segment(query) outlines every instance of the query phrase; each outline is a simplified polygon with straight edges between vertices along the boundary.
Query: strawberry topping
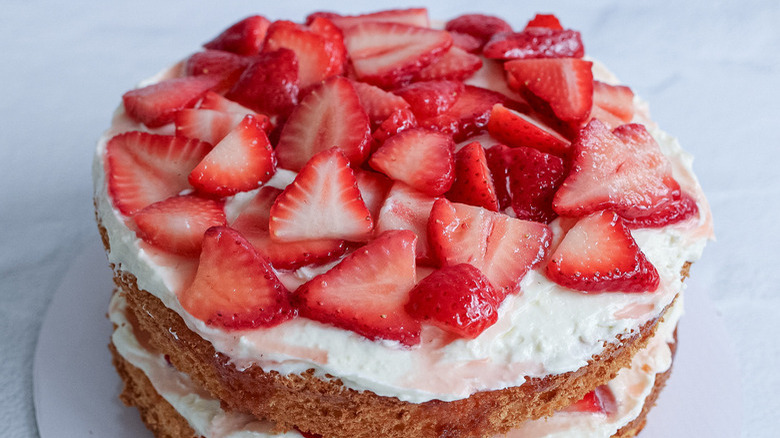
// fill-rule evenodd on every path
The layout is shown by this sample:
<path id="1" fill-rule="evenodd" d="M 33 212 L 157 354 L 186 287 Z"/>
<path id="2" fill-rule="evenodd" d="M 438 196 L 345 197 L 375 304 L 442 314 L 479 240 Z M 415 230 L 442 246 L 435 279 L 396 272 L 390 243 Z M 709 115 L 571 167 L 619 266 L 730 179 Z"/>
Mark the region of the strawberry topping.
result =
<path id="1" fill-rule="evenodd" d="M 420 121 L 420 126 L 439 131 L 452 135 L 455 141 L 462 141 L 484 130 L 488 123 L 493 106 L 498 103 L 507 104 L 510 100 L 502 94 L 488 89 L 467 85 L 453 106 L 437 116 Z"/>
<path id="2" fill-rule="evenodd" d="M 417 82 L 396 90 L 394 93 L 400 96 L 408 102 L 412 111 L 418 119 L 424 119 L 437 116 L 451 108 L 465 89 L 463 83 L 456 81 L 431 81 Z"/>
<path id="3" fill-rule="evenodd" d="M 540 27 L 545 28 L 556 30 L 562 30 L 563 28 L 560 22 L 556 16 L 552 14 L 536 14 L 527 24 L 525 28 L 526 30 L 530 28 L 536 27 Z"/>
<path id="4" fill-rule="evenodd" d="M 382 206 L 377 220 L 376 233 L 379 234 L 389 230 L 412 230 L 417 237 L 415 254 L 418 260 L 423 263 L 429 263 L 433 257 L 428 240 L 427 229 L 432 207 L 437 198 L 431 197 L 414 189 L 403 183 L 398 182 L 393 185 L 388 193 Z"/>
<path id="5" fill-rule="evenodd" d="M 458 47 L 453 46 L 443 55 L 431 64 L 421 70 L 417 75 L 415 79 L 424 81 L 433 80 L 455 80 L 462 81 L 470 77 L 482 67 L 482 59 Z"/>
<path id="6" fill-rule="evenodd" d="M 226 95 L 227 98 L 258 112 L 269 115 L 277 115 L 286 117 L 298 103 L 299 86 L 298 69 L 298 61 L 294 51 L 284 48 L 271 52 L 265 52 L 253 57 L 253 62 L 244 71 L 236 83 Z"/>
<path id="7" fill-rule="evenodd" d="M 246 18 L 234 24 L 212 40 L 204 44 L 204 48 L 232 52 L 241 55 L 253 55 L 258 53 L 263 42 L 270 23 L 265 17 L 254 15 Z"/>
<path id="8" fill-rule="evenodd" d="M 360 82 L 354 82 L 353 85 L 359 97 L 360 102 L 367 114 L 373 126 L 377 126 L 391 116 L 396 111 L 402 109 L 408 109 L 410 106 L 404 98 L 383 90 L 381 88 L 368 84 Z"/>
<path id="9" fill-rule="evenodd" d="M 209 90 L 219 83 L 220 79 L 215 76 L 205 75 L 170 79 L 140 88 L 129 91 L 123 95 L 123 103 L 128 115 L 135 120 L 140 122 L 151 128 L 162 126 L 173 121 L 176 113 L 182 109 L 192 107 Z"/>
<path id="10" fill-rule="evenodd" d="M 479 142 L 473 142 L 460 149 L 455 155 L 455 176 L 453 184 L 447 194 L 447 198 L 453 201 L 485 208 L 492 211 L 498 211 L 499 205 L 493 180 L 488 165 L 484 149 Z"/>
<path id="11" fill-rule="evenodd" d="M 571 30 L 555 30 L 547 28 L 533 27 L 517 33 L 507 33 L 495 34 L 483 48 L 483 55 L 488 58 L 501 59 L 561 58 L 582 58 L 584 54 L 584 46 L 579 32 Z"/>
<path id="12" fill-rule="evenodd" d="M 372 137 L 377 142 L 381 144 L 389 138 L 409 129 L 418 127 L 418 120 L 409 108 L 398 108 L 388 118 L 383 121 L 377 129 L 373 132 Z"/>
<path id="13" fill-rule="evenodd" d="M 177 113 L 174 119 L 177 135 L 200 140 L 214 145 L 219 142 L 244 119 L 244 115 L 237 113 L 231 113 L 206 109 L 184 109 Z"/>
<path id="14" fill-rule="evenodd" d="M 425 28 L 430 27 L 430 22 L 426 8 L 411 8 L 405 9 L 388 10 L 354 16 L 343 16 L 338 14 L 326 12 L 316 12 L 307 16 L 307 23 L 311 22 L 317 17 L 330 19 L 336 26 L 345 29 L 366 22 L 373 22 L 396 23 Z"/>
<path id="15" fill-rule="evenodd" d="M 571 146 L 570 142 L 552 128 L 530 116 L 510 109 L 497 103 L 492 109 L 487 127 L 490 134 L 498 140 L 510 146 L 526 146 L 535 148 L 543 152 L 549 153 L 563 157 L 567 155 Z"/>
<path id="16" fill-rule="evenodd" d="M 503 32 L 511 32 L 512 28 L 508 23 L 499 17 L 480 14 L 465 14 L 448 21 L 445 26 L 446 30 L 467 34 L 479 40 L 482 46 L 496 33 Z"/>

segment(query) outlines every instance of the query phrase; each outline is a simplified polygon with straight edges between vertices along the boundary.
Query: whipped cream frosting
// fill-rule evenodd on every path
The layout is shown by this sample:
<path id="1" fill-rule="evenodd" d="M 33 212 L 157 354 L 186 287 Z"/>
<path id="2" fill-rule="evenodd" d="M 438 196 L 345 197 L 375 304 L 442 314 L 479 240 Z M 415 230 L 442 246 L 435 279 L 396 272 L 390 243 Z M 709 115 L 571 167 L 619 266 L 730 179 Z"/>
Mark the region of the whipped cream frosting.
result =
<path id="1" fill-rule="evenodd" d="M 218 400 L 213 398 L 194 384 L 187 375 L 179 372 L 168 363 L 163 356 L 148 350 L 139 342 L 125 313 L 126 301 L 121 294 L 115 294 L 111 300 L 109 316 L 116 328 L 112 336 L 112 341 L 118 352 L 130 363 L 144 372 L 156 390 L 190 425 L 197 434 L 206 438 L 302 438 L 299 432 L 273 433 L 271 423 L 259 421 L 250 415 L 223 411 Z M 672 354 L 669 344 L 674 342 L 674 331 L 683 309 L 681 295 L 666 313 L 664 319 L 646 348 L 636 354 L 630 367 L 622 370 L 608 385 L 615 398 L 614 411 L 608 414 L 587 412 L 559 412 L 548 418 L 531 421 L 505 435 L 504 438 L 604 438 L 612 436 L 621 428 L 639 416 L 646 400 L 653 388 L 657 374 L 668 370 L 672 362 Z"/>
<path id="2" fill-rule="evenodd" d="M 148 291 L 181 316 L 190 329 L 211 343 L 240 369 L 255 365 L 284 374 L 301 373 L 312 368 L 318 377 L 337 376 L 346 387 L 417 403 L 436 399 L 446 401 L 465 398 L 476 392 L 522 385 L 529 378 L 569 372 L 585 365 L 621 335 L 628 335 L 658 316 L 684 288 L 680 272 L 686 262 L 697 260 L 712 232 L 709 208 L 691 167 L 693 158 L 681 148 L 677 140 L 657 128 L 642 109 L 647 106 L 637 98 L 637 122 L 644 123 L 673 164 L 674 175 L 684 190 L 697 200 L 700 215 L 687 221 L 663 228 L 631 231 L 639 246 L 659 272 L 661 280 L 658 290 L 651 293 L 626 293 L 582 294 L 562 287 L 548 280 L 540 269 L 529 272 L 521 283 L 522 294 L 508 296 L 499 310 L 499 321 L 473 340 L 453 339 L 435 327 L 424 326 L 421 346 L 407 348 L 391 341 L 371 341 L 354 333 L 300 317 L 271 328 L 239 331 L 228 331 L 208 326 L 184 311 L 176 295 L 188 286 L 197 268 L 197 261 L 159 251 L 139 239 L 128 225 L 128 219 L 112 206 L 107 190 L 104 162 L 107 141 L 116 134 L 130 130 L 151 130 L 129 119 L 121 105 L 115 112 L 111 128 L 99 139 L 93 167 L 97 213 L 101 224 L 107 230 L 110 246 L 109 260 L 117 270 L 133 274 L 140 289 Z M 330 268 L 331 265 L 278 273 L 280 279 L 290 290 Z M 501 83 L 490 61 L 473 79 L 473 84 L 488 87 Z M 226 202 L 226 211 L 229 222 L 239 213 L 243 204 L 254 192 L 234 196 Z M 296 174 L 280 170 L 267 184 L 282 188 L 291 182 Z M 593 73 L 597 79 L 612 83 L 617 80 L 596 62 Z M 554 245 L 562 238 L 563 232 L 557 220 L 551 224 Z M 176 75 L 177 66 L 150 79 L 146 84 Z M 150 132 L 173 134 L 173 126 L 169 125 Z M 492 146 L 486 137 L 484 147 Z"/>

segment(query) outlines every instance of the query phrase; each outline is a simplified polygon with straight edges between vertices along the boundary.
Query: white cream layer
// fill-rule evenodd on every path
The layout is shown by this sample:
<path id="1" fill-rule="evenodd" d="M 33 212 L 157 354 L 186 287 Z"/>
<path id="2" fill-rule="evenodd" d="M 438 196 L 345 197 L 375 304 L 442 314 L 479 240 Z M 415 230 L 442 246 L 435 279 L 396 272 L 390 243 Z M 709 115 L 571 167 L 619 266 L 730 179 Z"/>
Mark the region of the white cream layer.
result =
<path id="1" fill-rule="evenodd" d="M 661 278 L 660 289 L 651 293 L 611 293 L 586 295 L 562 287 L 548 280 L 541 270 L 531 271 L 522 282 L 522 294 L 508 297 L 499 310 L 499 321 L 474 340 L 451 340 L 436 328 L 424 327 L 421 346 L 406 349 L 393 342 L 372 342 L 357 334 L 303 318 L 296 318 L 273 328 L 242 331 L 227 331 L 207 326 L 187 313 L 180 304 L 175 294 L 188 286 L 197 266 L 196 261 L 162 253 L 142 242 L 126 224 L 127 218 L 112 207 L 107 191 L 103 157 L 108 139 L 126 130 L 149 130 L 128 118 L 120 105 L 110 129 L 98 141 L 93 170 L 98 217 L 108 233 L 111 250 L 108 259 L 118 270 L 134 274 L 140 289 L 150 292 L 182 317 L 189 328 L 211 343 L 240 369 L 255 365 L 284 374 L 301 373 L 312 368 L 318 377 L 337 376 L 345 386 L 416 403 L 437 399 L 447 401 L 465 398 L 476 392 L 522 385 L 528 378 L 568 372 L 580 368 L 620 335 L 628 335 L 658 316 L 683 288 L 680 272 L 685 262 L 697 260 L 712 232 L 709 208 L 691 168 L 692 157 L 682 150 L 677 140 L 649 124 L 648 128 L 674 165 L 674 175 L 686 191 L 695 196 L 701 215 L 686 222 L 661 229 L 636 230 L 633 234 L 642 250 L 657 269 Z M 284 284 L 291 289 L 324 270 L 304 268 L 292 273 L 279 273 Z M 228 201 L 228 217 L 234 216 L 240 209 L 244 195 Z M 282 187 L 292 179 L 290 172 L 280 172 L 269 184 Z M 597 63 L 594 72 L 599 79 L 613 81 Z M 556 220 L 552 225 L 555 242 L 563 236 Z M 170 69 L 146 82 L 160 81 L 176 69 Z M 153 131 L 159 133 L 172 133 L 172 125 Z M 482 81 L 490 74 L 479 74 Z"/>
<path id="2" fill-rule="evenodd" d="M 150 352 L 139 343 L 125 314 L 126 300 L 120 294 L 115 294 L 111 301 L 109 317 L 117 327 L 112 337 L 113 344 L 125 359 L 145 373 L 158 393 L 183 417 L 198 434 L 208 438 L 262 438 L 303 437 L 295 431 L 274 435 L 271 423 L 257 421 L 254 417 L 245 414 L 225 412 L 218 401 L 194 385 L 187 375 L 179 372 L 166 361 L 163 355 Z M 615 411 L 610 414 L 582 412 L 559 412 L 548 418 L 528 422 L 504 437 L 513 438 L 607 438 L 638 417 L 655 383 L 656 374 L 667 371 L 673 362 L 669 343 L 674 342 L 674 330 L 682 313 L 682 295 L 666 314 L 665 318 L 646 348 L 635 355 L 631 367 L 622 370 L 608 385 L 615 397 Z"/>

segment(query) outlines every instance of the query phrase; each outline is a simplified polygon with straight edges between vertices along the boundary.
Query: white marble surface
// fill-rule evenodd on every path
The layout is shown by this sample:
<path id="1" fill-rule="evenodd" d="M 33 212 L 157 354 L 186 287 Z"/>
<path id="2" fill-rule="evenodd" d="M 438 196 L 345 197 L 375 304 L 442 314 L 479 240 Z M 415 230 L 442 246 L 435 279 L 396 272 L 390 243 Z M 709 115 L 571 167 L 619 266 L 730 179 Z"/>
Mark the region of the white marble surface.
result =
<path id="1" fill-rule="evenodd" d="M 739 358 L 742 375 L 722 377 L 741 380 L 743 388 L 743 437 L 772 437 L 780 430 L 780 342 L 776 336 L 780 312 L 779 233 L 775 218 L 780 214 L 780 183 L 776 177 L 780 153 L 780 2 L 775 0 L 735 1 L 546 1 L 504 2 L 484 0 L 480 2 L 452 1 L 426 2 L 432 16 L 448 18 L 469 10 L 491 10 L 520 27 L 536 11 L 554 11 L 566 26 L 582 31 L 587 53 L 602 60 L 639 94 L 650 101 L 654 118 L 697 156 L 695 167 L 714 209 L 717 238 L 693 269 L 692 290 L 709 294 L 724 320 Z M 122 92 L 210 38 L 228 24 L 250 13 L 261 13 L 271 18 L 302 19 L 307 11 L 327 8 L 350 12 L 378 9 L 376 2 L 272 2 L 227 1 L 208 5 L 193 2 L 136 0 L 131 2 L 4 0 L 0 17 L 0 437 L 37 437 L 32 398 L 32 360 L 36 339 L 47 304 L 73 258 L 86 245 L 97 240 L 91 207 L 90 165 L 93 143 L 106 126 Z"/>

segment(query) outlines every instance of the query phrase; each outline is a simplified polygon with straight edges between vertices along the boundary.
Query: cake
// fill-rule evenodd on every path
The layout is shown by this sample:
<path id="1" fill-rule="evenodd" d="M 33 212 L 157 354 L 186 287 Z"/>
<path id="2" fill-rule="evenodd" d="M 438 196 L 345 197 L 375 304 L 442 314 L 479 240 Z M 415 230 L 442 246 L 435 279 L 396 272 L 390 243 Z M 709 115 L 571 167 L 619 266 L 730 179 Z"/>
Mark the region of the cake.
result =
<path id="1" fill-rule="evenodd" d="M 124 387 L 120 399 L 138 408 L 146 425 L 159 437 L 288 436 L 358 437 L 636 436 L 670 372 L 683 300 L 684 280 L 713 232 L 708 204 L 691 169 L 692 157 L 650 119 L 645 103 L 594 60 L 586 58 L 580 33 L 564 28 L 553 15 L 537 15 L 520 31 L 495 16 L 468 14 L 433 27 L 424 8 L 348 16 L 317 11 L 301 23 L 251 16 L 234 24 L 195 53 L 124 94 L 109 129 L 99 140 L 93 168 L 97 222 L 116 282 L 109 315 L 115 327 L 110 348 Z"/>

